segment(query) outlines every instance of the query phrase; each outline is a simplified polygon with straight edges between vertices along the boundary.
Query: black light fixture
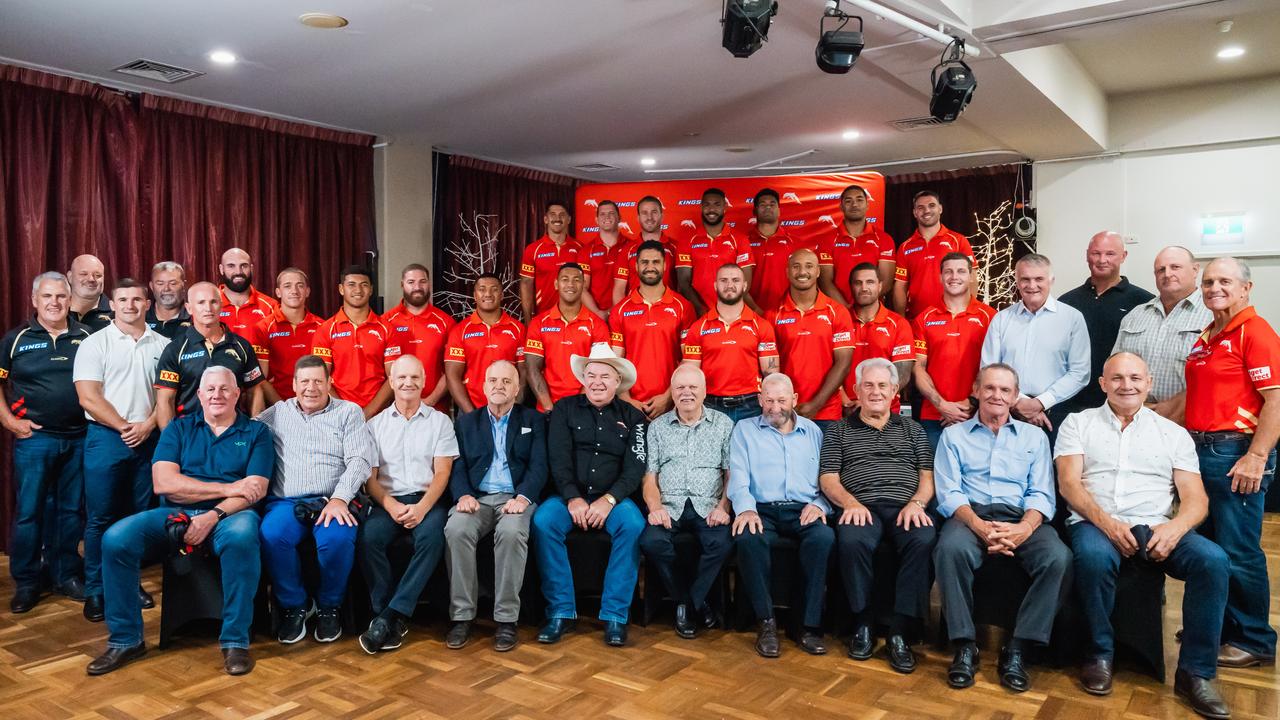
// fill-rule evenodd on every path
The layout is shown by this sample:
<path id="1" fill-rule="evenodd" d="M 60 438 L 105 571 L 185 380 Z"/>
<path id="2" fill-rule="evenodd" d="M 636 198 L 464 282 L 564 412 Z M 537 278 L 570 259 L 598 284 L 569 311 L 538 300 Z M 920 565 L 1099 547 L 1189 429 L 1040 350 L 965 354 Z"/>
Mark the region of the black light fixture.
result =
<path id="1" fill-rule="evenodd" d="M 816 63 L 822 71 L 832 74 L 847 74 L 855 63 L 864 47 L 862 17 L 845 14 L 839 7 L 839 0 L 827 0 L 826 8 L 820 22 L 820 38 L 815 50 Z M 852 18 L 858 20 L 858 29 L 854 31 L 843 30 Z M 841 23 L 832 30 L 826 30 L 827 19 L 838 19 Z"/>
<path id="2" fill-rule="evenodd" d="M 964 40 L 958 37 L 953 37 L 952 41 L 944 50 L 939 62 L 931 72 L 932 95 L 929 108 L 931 116 L 940 121 L 948 123 L 957 119 L 971 99 L 977 85 L 976 79 L 968 65 L 964 61 Z"/>
<path id="3" fill-rule="evenodd" d="M 723 31 L 722 46 L 737 58 L 750 57 L 766 40 L 772 16 L 777 15 L 778 3 L 774 0 L 726 0 L 722 17 Z"/>

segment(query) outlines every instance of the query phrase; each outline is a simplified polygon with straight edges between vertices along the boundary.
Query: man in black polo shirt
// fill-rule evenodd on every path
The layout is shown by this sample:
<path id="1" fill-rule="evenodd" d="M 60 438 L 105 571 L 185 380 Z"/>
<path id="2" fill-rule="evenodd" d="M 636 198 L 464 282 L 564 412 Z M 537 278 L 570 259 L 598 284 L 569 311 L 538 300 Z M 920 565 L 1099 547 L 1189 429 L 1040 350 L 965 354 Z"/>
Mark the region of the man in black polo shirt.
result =
<path id="1" fill-rule="evenodd" d="M 1067 403 L 1070 413 L 1101 406 L 1106 399 L 1099 382 L 1106 361 L 1115 345 L 1121 322 L 1129 311 L 1151 300 L 1155 295 L 1140 287 L 1132 284 L 1121 274 L 1121 266 L 1127 256 L 1123 236 L 1110 230 L 1094 234 L 1087 247 L 1086 258 L 1091 277 L 1081 285 L 1063 294 L 1058 300 L 1082 312 L 1085 319 L 1091 346 L 1091 362 L 1089 383 Z"/>
<path id="2" fill-rule="evenodd" d="M 242 391 L 247 391 L 249 413 L 255 417 L 262 410 L 263 398 L 260 385 L 263 377 L 256 355 L 247 340 L 229 330 L 220 320 L 221 302 L 218 287 L 209 282 L 200 282 L 189 288 L 186 306 L 193 325 L 173 339 L 166 348 L 157 367 L 156 390 L 157 421 L 161 430 L 174 419 L 197 411 L 199 407 L 197 391 L 201 375 L 209 365 L 221 365 L 233 370 Z"/>
<path id="3" fill-rule="evenodd" d="M 149 328 L 171 340 L 191 327 L 191 317 L 184 305 L 185 279 L 185 270 L 181 264 L 171 261 L 162 261 L 153 266 L 150 282 L 150 287 L 154 301 L 146 316 L 146 322 Z"/>
<path id="4" fill-rule="evenodd" d="M 78 345 L 90 336 L 90 330 L 68 316 L 72 286 L 62 273 L 50 272 L 38 276 L 33 283 L 32 301 L 36 314 L 29 322 L 8 332 L 0 343 L 0 425 L 14 436 L 14 480 L 16 487 L 15 523 L 8 565 L 16 587 L 9 609 L 16 614 L 31 610 L 39 601 L 42 548 L 57 590 L 80 601 L 83 595 L 78 547 L 84 528 L 81 507 L 83 496 L 82 455 L 86 421 L 71 377 Z M 45 505 L 52 496 L 54 532 L 45 532 Z"/>
<path id="5" fill-rule="evenodd" d="M 887 647 L 888 662 L 896 672 L 911 673 L 917 664 L 905 639 L 914 624 L 925 616 L 929 601 L 931 553 L 936 533 L 926 507 L 933 496 L 933 453 L 926 433 L 918 422 L 891 412 L 892 403 L 900 388 L 896 366 L 882 357 L 862 361 L 855 369 L 855 391 L 859 405 L 851 415 L 829 427 L 824 436 L 819 467 L 821 489 L 834 506 L 841 509 L 836 525 L 838 557 L 846 592 L 855 621 L 855 631 L 847 650 L 852 659 L 868 660 L 874 651 L 874 618 L 869 606 L 873 587 L 873 559 L 879 543 L 886 537 L 894 543 L 898 560 L 894 607 Z"/>
<path id="6" fill-rule="evenodd" d="M 85 254 L 76 257 L 72 262 L 67 277 L 71 285 L 69 316 L 93 332 L 104 328 L 111 323 L 113 316 L 108 298 L 104 293 L 104 264 L 93 255 Z"/>

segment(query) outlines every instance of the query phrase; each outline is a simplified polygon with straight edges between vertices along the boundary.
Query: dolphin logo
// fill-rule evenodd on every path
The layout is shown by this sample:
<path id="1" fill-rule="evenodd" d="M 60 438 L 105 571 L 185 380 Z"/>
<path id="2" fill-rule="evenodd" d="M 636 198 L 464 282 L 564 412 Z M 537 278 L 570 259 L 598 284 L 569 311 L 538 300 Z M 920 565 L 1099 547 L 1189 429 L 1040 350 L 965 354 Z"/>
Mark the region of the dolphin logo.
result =
<path id="1" fill-rule="evenodd" d="M 697 228 L 696 224 L 693 220 L 689 219 L 681 220 L 681 227 Z"/>
<path id="2" fill-rule="evenodd" d="M 599 202 L 595 199 L 588 199 L 583 202 L 584 206 L 593 207 L 598 208 Z"/>
<path id="3" fill-rule="evenodd" d="M 623 221 L 619 223 L 619 228 L 624 230 L 629 233 L 634 232 L 628 222 Z"/>
<path id="4" fill-rule="evenodd" d="M 827 215 L 822 215 L 817 218 L 817 222 L 825 222 L 830 224 L 834 227 L 838 226 L 832 215 L 826 214 Z"/>
<path id="5" fill-rule="evenodd" d="M 757 224 L 757 218 L 753 217 L 752 217 L 747 220 L 748 224 Z"/>
<path id="6" fill-rule="evenodd" d="M 783 202 L 793 202 L 797 204 L 801 204 L 802 202 L 799 197 L 797 193 L 793 192 L 788 192 L 783 194 L 782 198 Z"/>

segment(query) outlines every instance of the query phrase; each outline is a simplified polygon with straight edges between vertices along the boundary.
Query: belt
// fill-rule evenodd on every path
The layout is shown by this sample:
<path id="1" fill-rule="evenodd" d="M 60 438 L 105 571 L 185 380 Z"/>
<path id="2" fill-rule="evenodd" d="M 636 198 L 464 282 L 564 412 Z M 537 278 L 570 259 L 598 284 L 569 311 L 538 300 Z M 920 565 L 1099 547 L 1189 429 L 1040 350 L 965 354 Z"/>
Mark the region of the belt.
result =
<path id="1" fill-rule="evenodd" d="M 1249 434 L 1236 431 L 1214 431 L 1210 432 L 1202 431 L 1189 431 L 1189 433 L 1196 444 L 1200 444 L 1224 441 L 1235 441 L 1249 439 L 1253 436 Z"/>
<path id="2" fill-rule="evenodd" d="M 733 407 L 743 405 L 752 401 L 756 401 L 758 397 L 758 393 L 751 393 L 735 396 L 723 396 L 713 395 L 707 396 L 713 401 L 725 407 Z"/>

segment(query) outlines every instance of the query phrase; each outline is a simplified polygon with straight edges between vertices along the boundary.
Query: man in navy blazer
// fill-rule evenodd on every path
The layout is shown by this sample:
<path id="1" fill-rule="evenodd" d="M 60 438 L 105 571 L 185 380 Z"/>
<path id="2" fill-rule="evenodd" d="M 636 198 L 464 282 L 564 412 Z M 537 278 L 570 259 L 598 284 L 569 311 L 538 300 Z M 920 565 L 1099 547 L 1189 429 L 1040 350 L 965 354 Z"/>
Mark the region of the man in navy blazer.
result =
<path id="1" fill-rule="evenodd" d="M 460 416 L 455 423 L 459 455 L 452 468 L 450 486 L 457 505 L 451 508 L 445 530 L 449 556 L 452 626 L 446 638 L 446 646 L 455 650 L 467 644 L 476 615 L 478 590 L 476 544 L 486 533 L 494 532 L 495 574 L 494 619 L 497 625 L 494 642 L 497 651 L 509 651 L 517 645 L 516 623 L 520 608 L 520 593 L 525 571 L 531 519 L 547 478 L 546 424 L 543 414 L 514 403 L 521 390 L 517 367 L 504 359 L 492 363 L 485 372 L 484 390 L 488 405 Z"/>

